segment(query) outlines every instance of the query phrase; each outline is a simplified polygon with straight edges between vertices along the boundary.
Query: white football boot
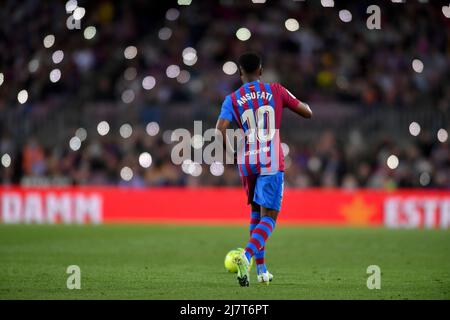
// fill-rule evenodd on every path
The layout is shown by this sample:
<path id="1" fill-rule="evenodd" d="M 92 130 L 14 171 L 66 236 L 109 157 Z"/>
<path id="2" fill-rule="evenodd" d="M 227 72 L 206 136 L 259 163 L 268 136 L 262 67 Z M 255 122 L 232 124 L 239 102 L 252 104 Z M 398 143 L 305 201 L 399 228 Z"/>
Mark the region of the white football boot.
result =
<path id="1" fill-rule="evenodd" d="M 273 279 L 273 275 L 268 271 L 265 272 L 257 275 L 257 281 L 260 283 L 264 283 L 268 285 L 272 280 Z"/>

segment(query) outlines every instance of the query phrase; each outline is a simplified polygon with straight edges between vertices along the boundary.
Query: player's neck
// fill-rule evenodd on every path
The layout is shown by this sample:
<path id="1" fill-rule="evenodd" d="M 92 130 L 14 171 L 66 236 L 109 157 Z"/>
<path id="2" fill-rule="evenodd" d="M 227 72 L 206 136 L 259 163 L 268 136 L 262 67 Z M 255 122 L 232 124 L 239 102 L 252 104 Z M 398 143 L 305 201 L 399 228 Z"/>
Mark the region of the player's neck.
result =
<path id="1" fill-rule="evenodd" d="M 242 80 L 244 84 L 247 83 L 256 81 L 260 81 L 260 77 L 258 76 L 246 76 L 242 78 Z"/>

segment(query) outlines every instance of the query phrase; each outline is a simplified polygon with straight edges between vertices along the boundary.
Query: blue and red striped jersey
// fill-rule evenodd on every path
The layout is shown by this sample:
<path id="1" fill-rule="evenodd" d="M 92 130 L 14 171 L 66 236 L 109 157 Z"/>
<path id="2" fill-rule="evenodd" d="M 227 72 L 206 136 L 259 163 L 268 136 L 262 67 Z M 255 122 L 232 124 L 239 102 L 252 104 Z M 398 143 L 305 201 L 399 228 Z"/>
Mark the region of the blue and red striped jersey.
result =
<path id="1" fill-rule="evenodd" d="M 282 151 L 279 131 L 283 107 L 294 108 L 300 101 L 281 85 L 277 83 L 264 83 L 258 80 L 246 83 L 237 90 L 226 97 L 222 105 L 221 112 L 219 118 L 234 122 L 245 135 L 244 143 L 240 144 L 237 151 L 237 159 L 240 175 L 245 176 L 256 174 L 266 175 L 275 173 L 279 171 L 284 171 L 284 156 Z"/>

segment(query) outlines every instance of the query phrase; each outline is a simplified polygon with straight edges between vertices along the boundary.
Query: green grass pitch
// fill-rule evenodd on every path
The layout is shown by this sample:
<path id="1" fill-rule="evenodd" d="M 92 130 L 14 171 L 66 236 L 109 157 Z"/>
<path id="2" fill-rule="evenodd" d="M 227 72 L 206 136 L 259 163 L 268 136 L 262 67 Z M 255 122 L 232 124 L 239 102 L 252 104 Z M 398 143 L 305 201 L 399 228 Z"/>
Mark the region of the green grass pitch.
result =
<path id="1" fill-rule="evenodd" d="M 0 299 L 450 299 L 450 232 L 440 230 L 390 230 L 379 228 L 328 228 L 299 227 L 279 225 L 268 242 L 266 262 L 274 277 L 274 282 L 269 286 L 258 284 L 253 269 L 249 288 L 239 288 L 234 274 L 226 273 L 223 263 L 226 252 L 232 248 L 244 246 L 247 239 L 247 228 L 243 226 L 174 226 L 152 225 L 54 226 L 11 226 L 1 225 L 0 230 Z M 81 269 L 81 290 L 69 290 L 66 286 L 66 268 L 70 265 L 78 265 Z M 381 269 L 381 290 L 369 290 L 366 285 L 367 277 L 366 270 L 369 265 L 378 265 Z"/>

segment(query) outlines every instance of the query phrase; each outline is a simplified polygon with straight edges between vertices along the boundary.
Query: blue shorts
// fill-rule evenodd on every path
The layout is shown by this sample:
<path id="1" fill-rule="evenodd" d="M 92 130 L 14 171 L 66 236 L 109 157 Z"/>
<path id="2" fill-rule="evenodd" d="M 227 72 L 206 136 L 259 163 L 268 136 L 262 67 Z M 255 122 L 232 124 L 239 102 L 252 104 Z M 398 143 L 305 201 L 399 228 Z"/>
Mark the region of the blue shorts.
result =
<path id="1" fill-rule="evenodd" d="M 251 175 L 242 177 L 243 184 L 246 190 L 248 198 L 248 203 L 250 204 L 254 202 L 265 208 L 280 211 L 283 194 L 284 184 L 284 172 L 280 171 L 276 173 L 269 175 Z"/>

